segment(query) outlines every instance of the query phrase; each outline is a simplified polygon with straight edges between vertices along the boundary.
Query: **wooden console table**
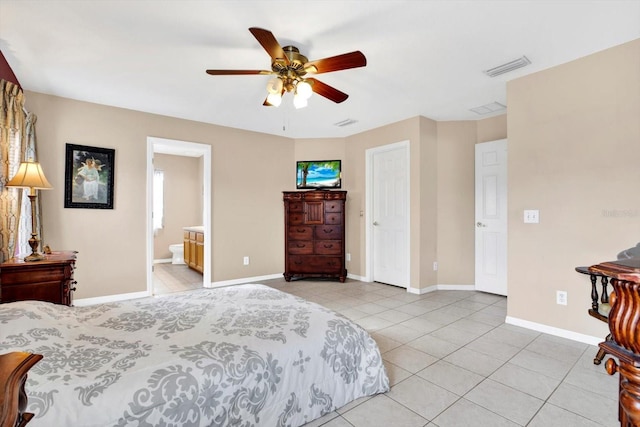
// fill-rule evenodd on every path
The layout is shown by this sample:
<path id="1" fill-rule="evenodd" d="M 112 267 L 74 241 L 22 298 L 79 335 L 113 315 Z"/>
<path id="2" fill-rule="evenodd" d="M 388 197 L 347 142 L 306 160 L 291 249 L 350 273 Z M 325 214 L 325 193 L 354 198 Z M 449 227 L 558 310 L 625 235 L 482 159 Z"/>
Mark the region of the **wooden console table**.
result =
<path id="1" fill-rule="evenodd" d="M 621 427 L 640 427 L 640 258 L 629 259 L 602 263 L 589 268 L 590 272 L 610 277 L 613 291 L 610 297 L 611 309 L 608 316 L 609 329 L 613 340 L 598 344 L 606 353 L 618 358 L 618 363 L 613 359 L 608 359 L 605 364 L 606 369 L 609 374 L 619 373 L 619 419 Z"/>

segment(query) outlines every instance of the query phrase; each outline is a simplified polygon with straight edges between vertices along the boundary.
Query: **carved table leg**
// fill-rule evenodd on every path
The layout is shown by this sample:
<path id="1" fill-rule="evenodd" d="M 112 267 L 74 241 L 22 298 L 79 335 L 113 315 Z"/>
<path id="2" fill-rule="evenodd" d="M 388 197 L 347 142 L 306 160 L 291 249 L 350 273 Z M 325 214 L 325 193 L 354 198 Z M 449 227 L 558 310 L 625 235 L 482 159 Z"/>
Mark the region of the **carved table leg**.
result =
<path id="1" fill-rule="evenodd" d="M 599 303 L 598 302 L 597 281 L 597 276 L 592 274 L 590 277 L 591 282 L 592 286 L 591 294 L 592 304 L 592 309 L 597 312 L 598 310 Z"/>
<path id="2" fill-rule="evenodd" d="M 626 362 L 621 360 L 619 365 L 612 359 L 608 359 L 605 365 L 607 372 L 612 375 L 618 372 L 620 376 L 619 387 L 620 391 L 619 398 L 619 419 L 621 427 L 636 427 L 640 426 L 640 367 L 636 367 L 633 363 Z"/>

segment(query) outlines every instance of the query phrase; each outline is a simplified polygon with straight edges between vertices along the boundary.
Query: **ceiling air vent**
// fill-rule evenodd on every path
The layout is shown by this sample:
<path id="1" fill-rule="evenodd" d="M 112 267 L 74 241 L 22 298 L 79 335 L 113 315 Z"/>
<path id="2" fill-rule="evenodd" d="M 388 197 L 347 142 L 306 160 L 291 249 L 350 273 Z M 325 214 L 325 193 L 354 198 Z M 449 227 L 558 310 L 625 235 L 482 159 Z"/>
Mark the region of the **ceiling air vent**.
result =
<path id="1" fill-rule="evenodd" d="M 339 122 L 333 124 L 339 127 L 343 127 L 351 125 L 358 122 L 356 121 L 358 120 L 350 119 L 346 119 Z"/>
<path id="2" fill-rule="evenodd" d="M 531 62 L 526 56 L 522 56 L 522 57 L 507 63 L 498 66 L 485 71 L 483 72 L 490 77 L 495 77 L 525 66 L 530 64 Z"/>
<path id="3" fill-rule="evenodd" d="M 496 102 L 493 102 L 488 104 L 470 109 L 470 111 L 480 115 L 484 115 L 492 113 L 494 113 L 505 110 L 506 106 L 500 103 Z"/>

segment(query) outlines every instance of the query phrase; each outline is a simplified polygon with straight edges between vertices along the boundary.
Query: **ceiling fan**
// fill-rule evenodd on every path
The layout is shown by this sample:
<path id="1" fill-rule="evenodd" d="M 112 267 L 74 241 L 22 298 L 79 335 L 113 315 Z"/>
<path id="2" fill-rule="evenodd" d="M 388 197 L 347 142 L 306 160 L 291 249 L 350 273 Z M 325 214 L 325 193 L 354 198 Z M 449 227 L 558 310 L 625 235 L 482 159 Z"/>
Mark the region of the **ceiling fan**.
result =
<path id="1" fill-rule="evenodd" d="M 268 95 L 263 104 L 267 106 L 279 106 L 285 92 L 294 92 L 294 105 L 298 108 L 306 106 L 308 98 L 314 92 L 336 103 L 340 103 L 349 98 L 347 94 L 312 77 L 307 77 L 308 73 L 312 75 L 366 66 L 366 58 L 360 51 L 356 51 L 322 59 L 311 61 L 305 56 L 301 54 L 298 48 L 294 46 L 281 47 L 275 37 L 270 31 L 252 26 L 249 30 L 271 57 L 271 70 L 229 70 L 209 69 L 205 71 L 211 75 L 275 75 L 267 84 Z"/>

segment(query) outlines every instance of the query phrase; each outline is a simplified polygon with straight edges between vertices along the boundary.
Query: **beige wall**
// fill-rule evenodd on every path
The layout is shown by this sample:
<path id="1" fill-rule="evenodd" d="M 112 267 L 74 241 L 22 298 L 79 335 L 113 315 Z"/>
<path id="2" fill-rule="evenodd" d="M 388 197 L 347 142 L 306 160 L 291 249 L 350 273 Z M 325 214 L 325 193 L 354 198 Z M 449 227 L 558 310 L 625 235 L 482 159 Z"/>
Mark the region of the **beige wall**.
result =
<path id="1" fill-rule="evenodd" d="M 640 39 L 575 61 L 508 82 L 509 121 L 508 188 L 509 209 L 508 270 L 509 301 L 508 316 L 593 336 L 604 337 L 608 331 L 605 324 L 588 316 L 586 312 L 590 305 L 589 279 L 575 272 L 574 267 L 614 259 L 621 250 L 634 246 L 640 238 Z M 523 209 L 540 209 L 540 224 L 523 224 Z M 568 291 L 568 306 L 555 305 L 556 290 Z"/>
<path id="2" fill-rule="evenodd" d="M 55 249 L 79 249 L 77 298 L 141 291 L 145 284 L 145 152 L 147 135 L 210 144 L 212 148 L 213 281 L 282 273 L 284 234 L 281 191 L 294 188 L 294 161 L 315 158 L 340 158 L 344 165 L 343 188 L 349 192 L 347 208 L 347 251 L 353 256 L 347 267 L 351 274 L 365 276 L 365 224 L 360 212 L 365 210 L 365 151 L 370 148 L 402 141 L 411 143 L 411 286 L 423 289 L 434 284 L 473 284 L 473 144 L 509 137 L 509 317 L 594 336 L 605 336 L 607 326 L 585 315 L 589 304 L 589 282 L 572 268 L 614 258 L 617 253 L 640 242 L 640 200 L 636 195 L 640 177 L 640 41 L 635 41 L 576 61 L 508 82 L 509 117 L 500 116 L 474 122 L 437 122 L 420 116 L 346 138 L 295 140 L 69 100 L 36 93 L 27 93 L 27 108 L 38 115 L 39 157 L 55 190 L 41 193 L 44 209 L 45 242 Z M 64 142 L 116 148 L 116 190 L 114 210 L 63 209 Z M 540 209 L 541 224 L 522 224 L 523 209 Z M 555 305 L 555 291 L 559 289 L 569 292 L 569 306 Z M 268 161 L 271 173 L 255 177 Z M 251 265 L 242 267 L 242 256 L 251 256 Z M 433 260 L 441 264 L 438 273 L 432 270 Z"/>
<path id="3" fill-rule="evenodd" d="M 146 291 L 146 149 L 148 136 L 208 144 L 212 146 L 212 281 L 218 281 L 281 273 L 284 265 L 283 216 L 280 192 L 291 185 L 294 144 L 290 139 L 88 103 L 31 92 L 26 92 L 27 108 L 38 116 L 39 158 L 54 189 L 41 194 L 45 243 L 54 249 L 79 250 L 76 276 L 78 283 L 75 298 L 85 298 L 142 291 Z M 71 143 L 116 149 L 114 210 L 81 209 L 67 209 L 63 208 L 64 160 L 64 143 Z M 251 256 L 251 265 L 242 266 L 242 256 Z"/>
<path id="4" fill-rule="evenodd" d="M 202 199 L 203 183 L 201 173 L 203 158 L 191 157 L 156 153 L 154 157 L 154 169 L 164 171 L 164 215 L 163 228 L 158 230 L 154 238 L 154 259 L 170 259 L 172 255 L 169 250 L 169 245 L 183 243 L 183 226 L 202 225 Z"/>
<path id="5" fill-rule="evenodd" d="M 438 144 L 437 163 L 438 167 L 437 220 L 438 229 L 437 244 L 438 270 L 438 284 L 468 285 L 475 283 L 475 267 L 473 262 L 475 255 L 475 230 L 474 226 L 475 212 L 475 186 L 474 165 L 477 122 L 466 122 L 439 122 L 437 127 L 438 133 Z"/>

